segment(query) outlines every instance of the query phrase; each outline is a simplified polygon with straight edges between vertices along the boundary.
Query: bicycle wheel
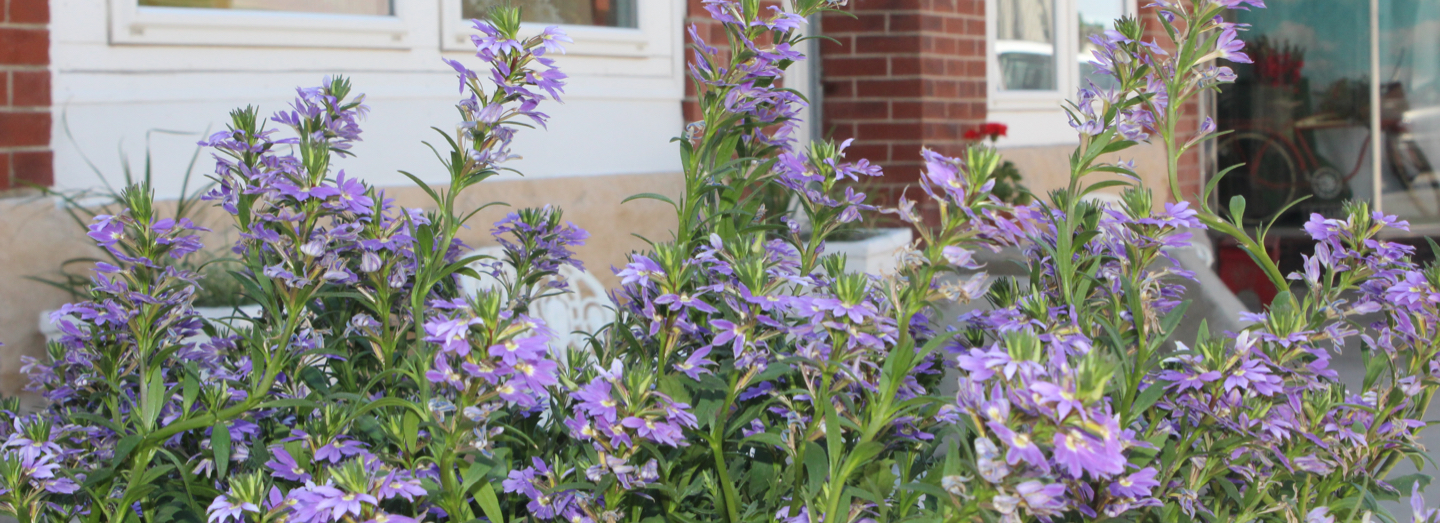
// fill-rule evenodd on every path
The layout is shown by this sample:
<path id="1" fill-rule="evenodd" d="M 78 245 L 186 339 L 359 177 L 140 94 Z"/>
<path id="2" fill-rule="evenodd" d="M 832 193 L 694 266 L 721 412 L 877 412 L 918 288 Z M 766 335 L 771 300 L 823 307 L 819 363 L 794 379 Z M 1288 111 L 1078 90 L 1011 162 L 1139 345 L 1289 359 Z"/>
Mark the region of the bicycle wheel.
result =
<path id="1" fill-rule="evenodd" d="M 1247 202 L 1244 222 L 1254 224 L 1271 219 L 1295 198 L 1300 179 L 1295 160 L 1284 142 L 1264 133 L 1256 132 L 1243 132 L 1230 135 L 1217 145 L 1217 163 L 1222 169 L 1237 164 L 1244 165 L 1229 172 L 1217 187 L 1220 207 L 1228 210 L 1228 203 L 1233 196 L 1243 196 Z"/>

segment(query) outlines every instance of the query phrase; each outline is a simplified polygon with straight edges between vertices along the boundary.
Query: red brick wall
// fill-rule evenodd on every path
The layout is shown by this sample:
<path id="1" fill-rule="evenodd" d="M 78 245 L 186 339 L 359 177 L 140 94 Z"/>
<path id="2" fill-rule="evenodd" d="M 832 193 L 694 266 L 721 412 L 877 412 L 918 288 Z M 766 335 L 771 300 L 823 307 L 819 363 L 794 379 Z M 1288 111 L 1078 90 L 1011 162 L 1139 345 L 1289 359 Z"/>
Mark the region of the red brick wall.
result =
<path id="1" fill-rule="evenodd" d="M 49 21 L 49 0 L 0 0 L 0 191 L 22 187 L 26 182 L 49 186 L 53 180 L 52 154 L 50 150 L 51 120 L 51 77 L 48 69 L 50 40 L 47 25 Z"/>
<path id="2" fill-rule="evenodd" d="M 887 185 L 903 186 L 917 180 L 921 166 L 920 149 L 925 146 L 944 154 L 957 154 L 964 148 L 963 133 L 986 119 L 985 13 L 983 0 L 853 0 L 845 9 L 856 17 L 827 12 L 822 21 L 823 34 L 836 40 L 822 43 L 824 131 L 837 141 L 855 137 L 849 156 L 867 158 L 885 168 Z"/>
<path id="3" fill-rule="evenodd" d="M 684 19 L 685 62 L 687 66 L 694 62 L 693 39 L 688 29 L 691 25 L 695 25 L 700 36 L 709 45 L 723 49 L 728 49 L 728 41 L 720 24 L 712 19 L 704 8 L 701 0 L 687 0 L 687 13 Z M 682 102 L 684 122 L 688 123 L 700 120 L 702 116 L 697 101 L 694 82 L 690 80 L 687 69 L 684 98 Z"/>
<path id="4" fill-rule="evenodd" d="M 1180 183 L 1182 196 L 1188 200 L 1196 199 L 1202 187 L 1203 174 L 1200 153 L 1201 148 L 1197 146 L 1182 157 L 1179 166 L 1178 179 Z M 1198 99 L 1193 99 L 1184 106 L 1181 118 L 1177 125 L 1177 142 L 1183 144 L 1193 137 L 1198 129 L 1201 121 Z M 1152 40 L 1163 43 L 1169 39 L 1154 9 L 1142 8 L 1142 18 L 1146 25 L 1145 40 Z M 1170 195 L 1169 191 L 1155 190 L 1156 194 Z M 1154 137 L 1155 143 L 1160 144 L 1159 137 Z M 1173 50 L 1173 47 L 1166 45 L 1169 49 Z M 1141 1 L 1142 6 L 1147 2 Z"/>

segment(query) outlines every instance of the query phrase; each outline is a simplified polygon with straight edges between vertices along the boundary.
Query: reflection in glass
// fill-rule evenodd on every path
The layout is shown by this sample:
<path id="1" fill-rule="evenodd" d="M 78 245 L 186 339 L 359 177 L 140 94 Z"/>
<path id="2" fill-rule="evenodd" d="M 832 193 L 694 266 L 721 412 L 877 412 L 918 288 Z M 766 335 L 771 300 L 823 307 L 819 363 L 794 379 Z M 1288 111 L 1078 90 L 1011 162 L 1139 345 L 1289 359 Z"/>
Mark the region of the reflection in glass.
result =
<path id="1" fill-rule="evenodd" d="M 1369 0 L 1307 0 L 1303 2 L 1267 2 L 1269 9 L 1234 12 L 1235 22 L 1251 24 L 1246 51 L 1255 64 L 1217 64 L 1233 67 L 1239 79 L 1217 95 L 1216 113 L 1219 129 L 1232 131 L 1216 143 L 1217 167 L 1245 164 L 1226 175 L 1217 188 L 1221 209 L 1236 195 L 1246 198 L 1245 220 L 1252 225 L 1277 215 L 1288 205 L 1306 197 L 1279 218 L 1280 225 L 1297 226 L 1310 214 L 1339 215 L 1343 201 L 1372 199 L 1369 95 L 1370 89 Z"/>
<path id="2" fill-rule="evenodd" d="M 558 24 L 583 25 L 636 28 L 635 0 L 462 0 L 462 16 L 467 19 L 485 18 L 492 8 L 509 5 L 521 8 L 522 22 Z"/>
<path id="3" fill-rule="evenodd" d="M 1381 73 L 1383 80 L 1381 94 L 1382 159 L 1383 163 L 1382 194 L 1384 211 L 1417 222 L 1440 222 L 1440 180 L 1431 163 L 1432 159 L 1440 160 L 1440 3 L 1433 0 L 1382 0 L 1380 21 Z"/>
<path id="4" fill-rule="evenodd" d="M 997 4 L 995 52 L 998 58 L 1001 79 L 1000 90 L 1056 90 L 1056 73 L 1054 19 L 1055 0 L 999 0 Z"/>
<path id="5" fill-rule="evenodd" d="M 298 12 L 338 14 L 387 16 L 392 14 L 391 0 L 138 0 L 138 6 L 159 7 L 175 7 Z"/>
<path id="6" fill-rule="evenodd" d="M 1090 40 L 1092 36 L 1103 35 L 1104 31 L 1111 28 L 1113 21 L 1125 15 L 1124 0 L 1076 0 L 1078 24 L 1078 45 L 1079 53 L 1077 57 L 1080 74 L 1080 87 L 1086 87 L 1092 82 L 1099 87 L 1106 88 L 1114 87 L 1117 82 L 1110 75 L 1098 72 L 1089 62 L 1094 59 L 1093 51 L 1098 47 Z"/>

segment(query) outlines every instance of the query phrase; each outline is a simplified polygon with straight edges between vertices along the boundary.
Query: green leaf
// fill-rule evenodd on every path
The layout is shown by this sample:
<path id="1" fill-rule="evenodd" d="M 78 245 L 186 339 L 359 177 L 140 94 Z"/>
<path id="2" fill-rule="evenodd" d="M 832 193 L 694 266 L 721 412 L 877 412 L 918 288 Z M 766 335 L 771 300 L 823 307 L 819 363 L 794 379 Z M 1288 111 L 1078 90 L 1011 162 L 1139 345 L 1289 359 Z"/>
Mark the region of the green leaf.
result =
<path id="1" fill-rule="evenodd" d="M 642 193 L 633 195 L 622 200 L 622 204 L 633 200 L 642 199 L 648 199 L 662 201 L 678 209 L 679 206 L 671 199 L 663 195 L 656 193 Z"/>
<path id="2" fill-rule="evenodd" d="M 296 408 L 300 407 L 313 408 L 319 407 L 319 404 L 313 401 L 299 398 L 292 398 L 290 399 L 275 400 L 262 403 L 255 408 L 256 410 L 278 408 Z"/>
<path id="3" fill-rule="evenodd" d="M 804 462 L 807 475 L 807 492 L 813 496 L 818 496 L 820 489 L 828 475 L 829 470 L 827 458 L 823 449 L 816 442 L 808 442 L 805 447 L 804 456 Z"/>
<path id="4" fill-rule="evenodd" d="M 227 472 L 229 462 L 231 453 L 231 435 L 224 421 L 215 423 L 212 429 L 211 444 L 214 454 L 214 460 L 216 469 L 217 477 L 225 477 Z"/>
<path id="5" fill-rule="evenodd" d="M 1129 426 L 1160 399 L 1165 394 L 1165 388 L 1158 383 L 1154 383 L 1136 398 L 1130 408 L 1128 416 L 1129 420 L 1125 420 L 1125 426 Z"/>
<path id="6" fill-rule="evenodd" d="M 480 462 L 474 462 L 469 465 L 462 474 L 462 491 L 466 492 L 470 492 L 473 486 L 485 478 L 485 475 L 492 469 L 491 465 Z"/>
<path id="7" fill-rule="evenodd" d="M 185 375 L 182 386 L 183 412 L 190 412 L 198 396 L 200 388 L 198 378 L 195 373 L 188 371 L 191 369 L 186 369 Z"/>
<path id="8" fill-rule="evenodd" d="M 1246 201 L 1244 197 L 1240 195 L 1234 195 L 1229 202 L 1229 207 L 1231 215 L 1231 219 L 1235 221 L 1235 223 L 1241 223 L 1246 206 Z"/>
<path id="9" fill-rule="evenodd" d="M 117 443 L 115 451 L 111 461 L 112 466 L 117 467 L 125 460 L 134 449 L 143 439 L 140 435 L 132 434 L 123 438 Z"/>
<path id="10" fill-rule="evenodd" d="M 486 482 L 475 495 L 475 499 L 480 505 L 482 510 L 492 523 L 505 523 L 504 515 L 500 507 L 498 499 L 491 484 Z"/>

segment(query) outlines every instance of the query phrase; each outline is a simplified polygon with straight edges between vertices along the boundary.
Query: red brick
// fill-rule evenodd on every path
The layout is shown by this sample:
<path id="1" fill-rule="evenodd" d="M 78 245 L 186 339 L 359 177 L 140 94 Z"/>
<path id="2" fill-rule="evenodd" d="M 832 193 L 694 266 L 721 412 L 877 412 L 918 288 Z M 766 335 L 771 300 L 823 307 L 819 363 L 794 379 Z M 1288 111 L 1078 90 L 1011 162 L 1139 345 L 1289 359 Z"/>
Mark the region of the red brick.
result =
<path id="1" fill-rule="evenodd" d="M 857 124 L 857 138 L 868 140 L 918 140 L 922 138 L 923 134 L 920 126 L 915 123 L 909 123 L 862 122 Z"/>
<path id="2" fill-rule="evenodd" d="M 837 36 L 832 39 L 822 39 L 820 45 L 820 51 L 822 56 L 848 55 L 854 53 L 855 46 L 853 41 L 853 37 L 845 36 Z"/>
<path id="3" fill-rule="evenodd" d="M 862 158 L 867 159 L 873 162 L 885 162 L 890 160 L 890 148 L 888 144 L 872 143 L 864 143 L 866 144 L 854 145 L 846 149 L 846 159 L 852 161 Z"/>
<path id="4" fill-rule="evenodd" d="M 919 81 L 912 79 L 867 79 L 856 81 L 858 95 L 864 97 L 884 97 L 888 98 L 899 97 L 913 97 L 921 95 L 921 85 Z"/>
<path id="5" fill-rule="evenodd" d="M 47 112 L 0 112 L 0 147 L 33 146 L 46 146 L 50 143 L 51 115 Z"/>
<path id="6" fill-rule="evenodd" d="M 886 102 L 880 101 L 831 100 L 826 103 L 825 110 L 825 117 L 836 121 L 864 119 L 871 120 L 883 120 L 890 117 L 889 107 Z"/>
<path id="7" fill-rule="evenodd" d="M 920 50 L 920 37 L 912 35 L 895 36 L 891 35 L 860 35 L 855 38 L 855 50 L 856 54 L 871 53 L 914 53 Z"/>
<path id="8" fill-rule="evenodd" d="M 898 56 L 893 56 L 889 58 L 890 66 L 890 74 L 894 76 L 910 76 L 922 74 L 921 59 L 919 54 L 914 55 Z"/>
<path id="9" fill-rule="evenodd" d="M 5 190 L 10 188 L 11 170 L 11 158 L 9 153 L 0 153 L 0 190 Z"/>
<path id="10" fill-rule="evenodd" d="M 910 32 L 921 30 L 922 15 L 915 13 L 891 13 L 889 17 L 888 31 L 891 33 Z"/>
<path id="11" fill-rule="evenodd" d="M 53 153 L 49 151 L 36 151 L 34 152 L 19 152 L 13 153 L 13 182 L 15 187 L 24 187 L 27 183 L 45 187 L 53 185 Z"/>
<path id="12" fill-rule="evenodd" d="M 872 11 L 917 10 L 921 8 L 921 0 L 862 0 L 851 2 L 851 11 L 859 12 Z"/>
<path id="13" fill-rule="evenodd" d="M 10 105 L 11 93 L 9 88 L 10 84 L 10 75 L 4 72 L 0 72 L 0 107 L 5 107 Z"/>
<path id="14" fill-rule="evenodd" d="M 47 107 L 51 105 L 51 74 L 47 71 L 15 71 L 11 73 L 12 92 L 11 105 L 18 107 Z"/>
<path id="15" fill-rule="evenodd" d="M 8 19 L 9 23 L 28 24 L 45 24 L 49 22 L 49 0 L 9 0 L 9 15 Z"/>
<path id="16" fill-rule="evenodd" d="M 822 18 L 823 31 L 827 34 L 832 36 L 838 33 L 844 33 L 857 32 L 861 30 L 862 24 L 859 17 L 846 14 L 825 14 Z"/>
<path id="17" fill-rule="evenodd" d="M 890 109 L 892 117 L 896 119 L 918 119 L 922 117 L 924 113 L 922 109 L 923 105 L 920 101 L 909 101 L 897 100 L 890 102 Z"/>
<path id="18" fill-rule="evenodd" d="M 833 98 L 837 99 L 844 98 L 849 98 L 855 96 L 854 82 L 849 80 L 843 81 L 831 81 L 827 80 L 822 83 L 825 95 L 828 99 Z"/>
<path id="19" fill-rule="evenodd" d="M 27 29 L 0 27 L 0 65 L 49 65 L 49 34 L 47 30 L 41 29 Z"/>
<path id="20" fill-rule="evenodd" d="M 842 57 L 826 57 L 823 62 L 823 68 L 825 76 L 833 78 L 844 77 L 884 76 L 887 74 L 887 59 L 882 57 L 868 57 L 854 58 L 842 55 Z"/>

